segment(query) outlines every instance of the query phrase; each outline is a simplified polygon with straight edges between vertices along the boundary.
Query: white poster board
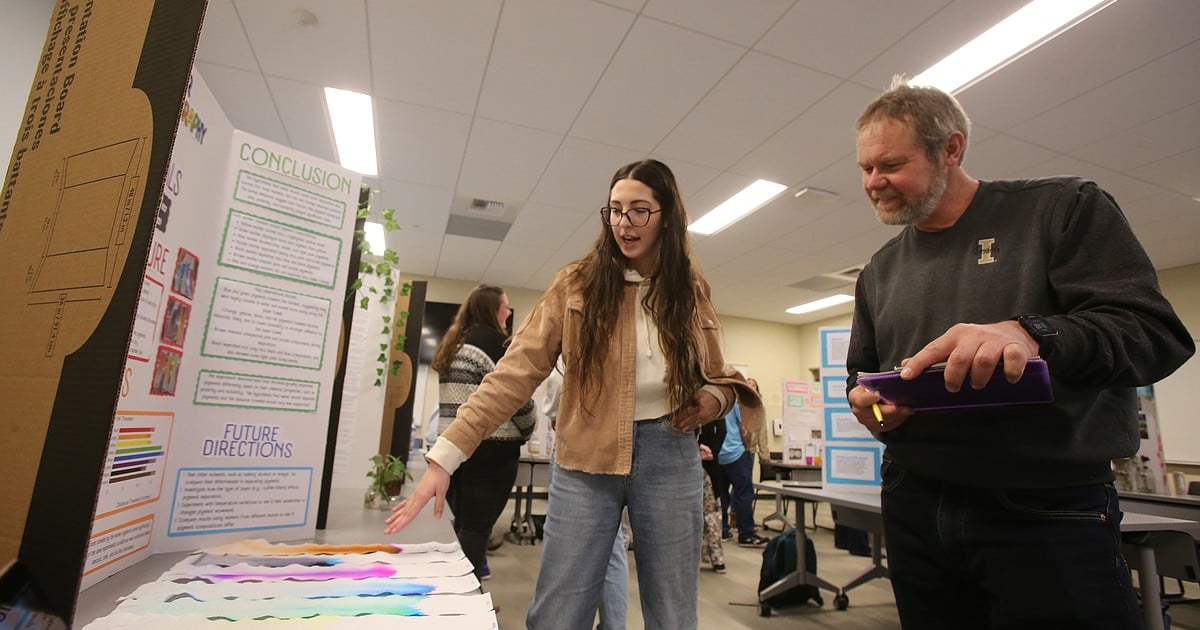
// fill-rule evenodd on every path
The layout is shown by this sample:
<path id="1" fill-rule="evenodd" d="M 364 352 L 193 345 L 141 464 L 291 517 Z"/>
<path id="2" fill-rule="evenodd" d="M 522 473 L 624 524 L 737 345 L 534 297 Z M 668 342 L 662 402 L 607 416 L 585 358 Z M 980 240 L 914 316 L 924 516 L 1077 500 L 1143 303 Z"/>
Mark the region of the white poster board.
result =
<path id="1" fill-rule="evenodd" d="M 824 327 L 819 329 L 821 353 L 821 365 L 820 369 L 823 410 L 824 431 L 826 438 L 823 468 L 823 483 L 825 487 L 839 487 L 849 489 L 876 489 L 881 482 L 880 465 L 884 446 L 854 416 L 847 400 L 846 381 L 847 376 L 846 359 L 851 332 L 850 328 Z"/>
<path id="2" fill-rule="evenodd" d="M 189 549 L 247 537 L 298 538 L 313 536 L 334 374 L 341 315 L 361 177 L 341 167 L 233 129 L 199 75 L 194 72 L 180 119 L 155 229 L 116 413 L 83 579 L 84 587 L 152 553 Z"/>

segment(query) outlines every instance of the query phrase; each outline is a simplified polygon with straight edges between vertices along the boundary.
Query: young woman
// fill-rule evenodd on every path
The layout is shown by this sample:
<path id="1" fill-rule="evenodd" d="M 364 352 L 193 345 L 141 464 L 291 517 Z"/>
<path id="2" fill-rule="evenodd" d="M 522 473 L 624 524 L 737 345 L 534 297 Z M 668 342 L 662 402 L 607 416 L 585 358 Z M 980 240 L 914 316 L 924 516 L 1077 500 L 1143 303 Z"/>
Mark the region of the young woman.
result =
<path id="1" fill-rule="evenodd" d="M 610 182 L 608 200 L 600 210 L 601 232 L 588 256 L 563 268 L 515 335 L 506 356 L 465 405 L 428 454 L 429 467 L 410 497 L 393 509 L 386 532 L 395 532 L 409 523 L 432 498 L 435 516 L 441 517 L 449 475 L 476 447 L 480 440 L 529 397 L 562 356 L 566 367 L 557 425 L 553 479 L 550 486 L 541 569 L 526 624 L 530 630 L 592 627 L 621 510 L 628 507 L 645 628 L 683 630 L 697 627 L 697 589 L 702 516 L 702 476 L 695 432 L 701 425 L 723 417 L 740 398 L 744 424 L 757 427 L 763 416 L 761 401 L 722 357 L 718 320 L 709 297 L 709 285 L 691 263 L 685 211 L 673 173 L 659 160 L 643 160 L 619 168 Z"/>
<path id="2" fill-rule="evenodd" d="M 528 438 L 536 423 L 533 401 L 528 399 L 507 421 L 488 433 L 471 455 L 451 476 L 446 498 L 454 515 L 454 529 L 465 554 L 474 566 L 477 577 L 487 580 L 490 576 L 485 554 L 488 537 L 507 502 L 517 474 L 521 446 Z M 480 385 L 504 355 L 508 338 L 504 325 L 511 312 L 507 295 L 500 287 L 480 283 L 473 289 L 459 309 L 433 359 L 432 366 L 439 374 L 439 435 L 452 423 L 459 408 Z"/>

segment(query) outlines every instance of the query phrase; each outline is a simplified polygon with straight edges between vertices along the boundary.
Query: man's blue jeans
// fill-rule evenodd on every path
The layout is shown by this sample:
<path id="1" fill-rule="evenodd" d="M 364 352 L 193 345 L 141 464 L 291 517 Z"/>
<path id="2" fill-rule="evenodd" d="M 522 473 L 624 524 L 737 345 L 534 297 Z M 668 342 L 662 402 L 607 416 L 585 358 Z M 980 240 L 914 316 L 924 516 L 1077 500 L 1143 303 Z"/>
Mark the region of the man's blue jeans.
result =
<path id="1" fill-rule="evenodd" d="M 720 494 L 722 509 L 723 534 L 727 536 L 729 532 L 728 512 L 731 508 L 737 520 L 738 541 L 749 540 L 755 533 L 756 527 L 753 512 L 753 497 L 754 493 L 753 480 L 754 454 L 746 450 L 737 460 L 721 466 L 726 480 L 726 486 Z"/>
<path id="2" fill-rule="evenodd" d="M 1141 613 L 1132 588 L 1129 570 L 1120 551 L 1120 513 L 1115 488 L 1105 483 L 1063 488 L 1007 489 L 965 487 L 918 477 L 885 456 L 882 467 L 882 505 L 889 572 L 901 621 L 906 629 L 941 628 L 1142 628 Z"/>

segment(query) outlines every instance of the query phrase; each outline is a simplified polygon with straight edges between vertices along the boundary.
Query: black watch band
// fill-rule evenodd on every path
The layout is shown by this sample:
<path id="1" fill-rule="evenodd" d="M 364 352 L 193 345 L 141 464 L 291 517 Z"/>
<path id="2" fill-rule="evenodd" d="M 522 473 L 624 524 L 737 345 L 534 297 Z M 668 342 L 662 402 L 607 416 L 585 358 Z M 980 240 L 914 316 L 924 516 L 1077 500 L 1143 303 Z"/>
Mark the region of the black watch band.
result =
<path id="1" fill-rule="evenodd" d="M 1039 345 L 1039 356 L 1044 359 L 1050 356 L 1054 349 L 1054 344 L 1058 331 L 1047 319 L 1037 314 L 1026 314 L 1015 317 L 1016 321 L 1022 326 Z"/>

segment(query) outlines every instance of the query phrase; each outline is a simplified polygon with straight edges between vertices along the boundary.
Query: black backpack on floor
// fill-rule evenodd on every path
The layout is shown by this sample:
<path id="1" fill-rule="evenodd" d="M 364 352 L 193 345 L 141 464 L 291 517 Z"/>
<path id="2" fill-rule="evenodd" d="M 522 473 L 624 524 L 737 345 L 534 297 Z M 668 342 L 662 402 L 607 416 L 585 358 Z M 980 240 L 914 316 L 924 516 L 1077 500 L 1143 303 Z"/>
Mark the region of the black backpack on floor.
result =
<path id="1" fill-rule="evenodd" d="M 796 532 L 794 528 L 790 528 L 770 540 L 764 550 L 758 591 L 761 592 L 796 569 Z M 763 602 L 775 608 L 779 608 L 804 604 L 811 600 L 818 606 L 824 605 L 818 587 L 806 584 L 796 586 L 784 592 L 771 597 Z M 805 558 L 806 571 L 810 574 L 815 574 L 817 570 L 817 561 L 815 548 L 811 539 L 806 537 Z"/>

